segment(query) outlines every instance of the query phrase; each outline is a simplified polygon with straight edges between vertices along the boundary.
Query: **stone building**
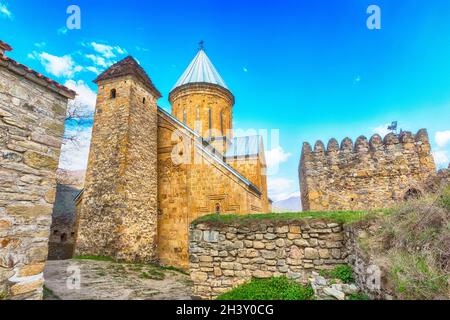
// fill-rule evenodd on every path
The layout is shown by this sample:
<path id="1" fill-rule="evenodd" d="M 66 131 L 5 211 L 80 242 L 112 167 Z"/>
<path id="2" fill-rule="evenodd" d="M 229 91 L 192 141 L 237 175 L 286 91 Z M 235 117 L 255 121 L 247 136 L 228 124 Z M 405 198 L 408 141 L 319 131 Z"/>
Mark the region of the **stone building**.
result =
<path id="1" fill-rule="evenodd" d="M 13 49 L 0 40 L 0 300 L 5 298 L 18 299 L 42 299 L 43 272 L 47 254 L 52 211 L 55 195 L 56 180 L 55 175 L 59 160 L 68 100 L 76 97 L 74 92 L 6 56 L 5 52 Z"/>
<path id="2" fill-rule="evenodd" d="M 172 105 L 172 114 L 158 107 L 157 102 L 161 95 L 145 72 L 131 56 L 112 66 L 97 78 L 98 93 L 90 152 L 84 190 L 77 199 L 78 205 L 76 254 L 105 255 L 128 261 L 158 261 L 163 264 L 187 268 L 189 255 L 188 248 L 189 225 L 196 217 L 212 213 L 222 214 L 265 213 L 272 209 L 267 195 L 266 166 L 262 139 L 258 137 L 232 137 L 232 113 L 235 99 L 203 50 L 200 50 L 170 93 L 169 98 Z"/>
<path id="3" fill-rule="evenodd" d="M 74 200 L 80 192 L 80 188 L 76 186 L 67 184 L 58 183 L 52 217 L 52 222 L 49 241 L 49 249 L 48 260 L 60 260 L 69 259 L 73 257 L 75 241 L 75 228 L 76 208 Z"/>
<path id="4" fill-rule="evenodd" d="M 304 143 L 302 151 L 299 173 L 303 209 L 307 211 L 350 210 L 358 210 L 389 207 L 401 200 L 417 196 L 424 192 L 427 184 L 437 174 L 427 132 L 423 128 L 415 135 L 405 131 L 400 134 L 389 133 L 383 140 L 379 135 L 374 135 L 369 142 L 365 136 L 358 137 L 354 145 L 351 139 L 347 138 L 342 141 L 341 145 L 334 139 L 329 140 L 327 149 L 321 141 L 316 142 L 313 151 L 309 143 Z"/>

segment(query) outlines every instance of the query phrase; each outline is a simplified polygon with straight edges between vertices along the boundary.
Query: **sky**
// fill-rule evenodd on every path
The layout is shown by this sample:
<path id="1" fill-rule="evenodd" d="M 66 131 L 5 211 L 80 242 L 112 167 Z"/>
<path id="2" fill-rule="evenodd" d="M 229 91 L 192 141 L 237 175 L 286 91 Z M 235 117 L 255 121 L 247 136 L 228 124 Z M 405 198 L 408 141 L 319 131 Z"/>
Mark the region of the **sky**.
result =
<path id="1" fill-rule="evenodd" d="M 415 133 L 422 128 L 428 128 L 436 163 L 439 168 L 447 167 L 450 157 L 450 0 L 420 1 L 357 0 L 275 1 L 210 0 L 158 1 L 55 0 L 50 1 L 0 0 L 0 39 L 10 44 L 14 49 L 8 56 L 76 90 L 78 102 L 94 108 L 97 87 L 92 82 L 99 72 L 128 55 L 134 56 L 145 69 L 163 96 L 159 101 L 160 106 L 169 111 L 168 94 L 197 52 L 199 40 L 204 40 L 207 54 L 236 98 L 233 126 L 242 130 L 266 130 L 279 133 L 279 145 L 276 139 L 265 139 L 266 155 L 270 164 L 269 193 L 274 200 L 284 199 L 299 193 L 298 168 L 302 143 L 307 141 L 313 144 L 320 139 L 326 143 L 331 138 L 341 140 L 347 136 L 355 140 L 359 135 L 387 134 L 387 124 L 397 120 L 400 128 Z M 85 168 L 92 122 L 87 121 L 81 126 L 68 125 L 65 130 L 82 138 L 78 149 L 65 146 L 62 165 L 66 169 L 81 170 Z M 67 7 L 74 4 L 81 9 L 81 30 L 67 29 Z M 374 4 L 381 9 L 381 30 L 370 30 L 367 26 L 367 8 Z"/>

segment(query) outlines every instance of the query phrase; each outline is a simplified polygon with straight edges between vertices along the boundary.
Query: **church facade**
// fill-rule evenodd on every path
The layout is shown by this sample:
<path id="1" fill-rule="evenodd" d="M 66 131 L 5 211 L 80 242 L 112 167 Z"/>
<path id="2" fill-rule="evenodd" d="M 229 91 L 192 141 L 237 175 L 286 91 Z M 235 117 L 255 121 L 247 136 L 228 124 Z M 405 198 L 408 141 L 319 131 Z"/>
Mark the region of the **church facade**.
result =
<path id="1" fill-rule="evenodd" d="M 157 106 L 157 102 L 161 95 L 143 69 L 131 56 L 111 66 L 94 81 L 98 86 L 98 92 L 90 151 L 84 190 L 77 198 L 76 255 L 103 255 L 126 261 L 158 262 L 162 264 L 187 268 L 189 261 L 189 227 L 191 222 L 201 216 L 213 213 L 220 214 L 241 214 L 266 213 L 271 211 L 271 202 L 267 195 L 266 165 L 262 137 L 233 137 L 233 109 L 235 98 L 203 50 L 201 49 L 168 95 L 173 111 L 168 112 Z"/>

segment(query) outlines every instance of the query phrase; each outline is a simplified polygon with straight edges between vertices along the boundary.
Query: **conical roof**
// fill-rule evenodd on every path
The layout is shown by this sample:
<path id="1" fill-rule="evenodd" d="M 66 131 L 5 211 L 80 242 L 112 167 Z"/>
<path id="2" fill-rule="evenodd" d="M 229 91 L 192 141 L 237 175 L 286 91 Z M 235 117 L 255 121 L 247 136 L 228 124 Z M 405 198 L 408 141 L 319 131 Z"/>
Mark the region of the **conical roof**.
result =
<path id="1" fill-rule="evenodd" d="M 228 89 L 225 83 L 208 57 L 204 51 L 200 49 L 198 53 L 188 67 L 179 79 L 172 90 L 184 85 L 191 83 L 209 83 L 218 85 L 226 89 Z"/>
<path id="2" fill-rule="evenodd" d="M 133 57 L 129 56 L 124 59 L 116 63 L 110 67 L 97 77 L 94 81 L 94 83 L 99 83 L 97 82 L 130 75 L 134 75 L 140 80 L 159 98 L 161 97 L 161 93 L 157 90 L 153 83 L 145 71 Z"/>

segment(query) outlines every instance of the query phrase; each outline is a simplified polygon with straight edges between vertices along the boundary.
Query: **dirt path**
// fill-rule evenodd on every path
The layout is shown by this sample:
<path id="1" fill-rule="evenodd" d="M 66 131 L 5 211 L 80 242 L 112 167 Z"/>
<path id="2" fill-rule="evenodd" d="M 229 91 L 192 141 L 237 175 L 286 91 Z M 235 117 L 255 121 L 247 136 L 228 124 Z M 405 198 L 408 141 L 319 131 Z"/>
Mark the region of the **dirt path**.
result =
<path id="1" fill-rule="evenodd" d="M 45 270 L 45 287 L 46 299 L 52 300 L 56 299 L 69 300 L 180 300 L 191 299 L 191 284 L 189 276 L 177 271 L 167 270 L 157 267 L 146 265 L 126 264 L 111 262 L 87 260 L 66 260 L 64 261 L 48 261 Z M 71 277 L 74 272 L 79 274 L 79 290 L 77 286 L 78 282 Z"/>

